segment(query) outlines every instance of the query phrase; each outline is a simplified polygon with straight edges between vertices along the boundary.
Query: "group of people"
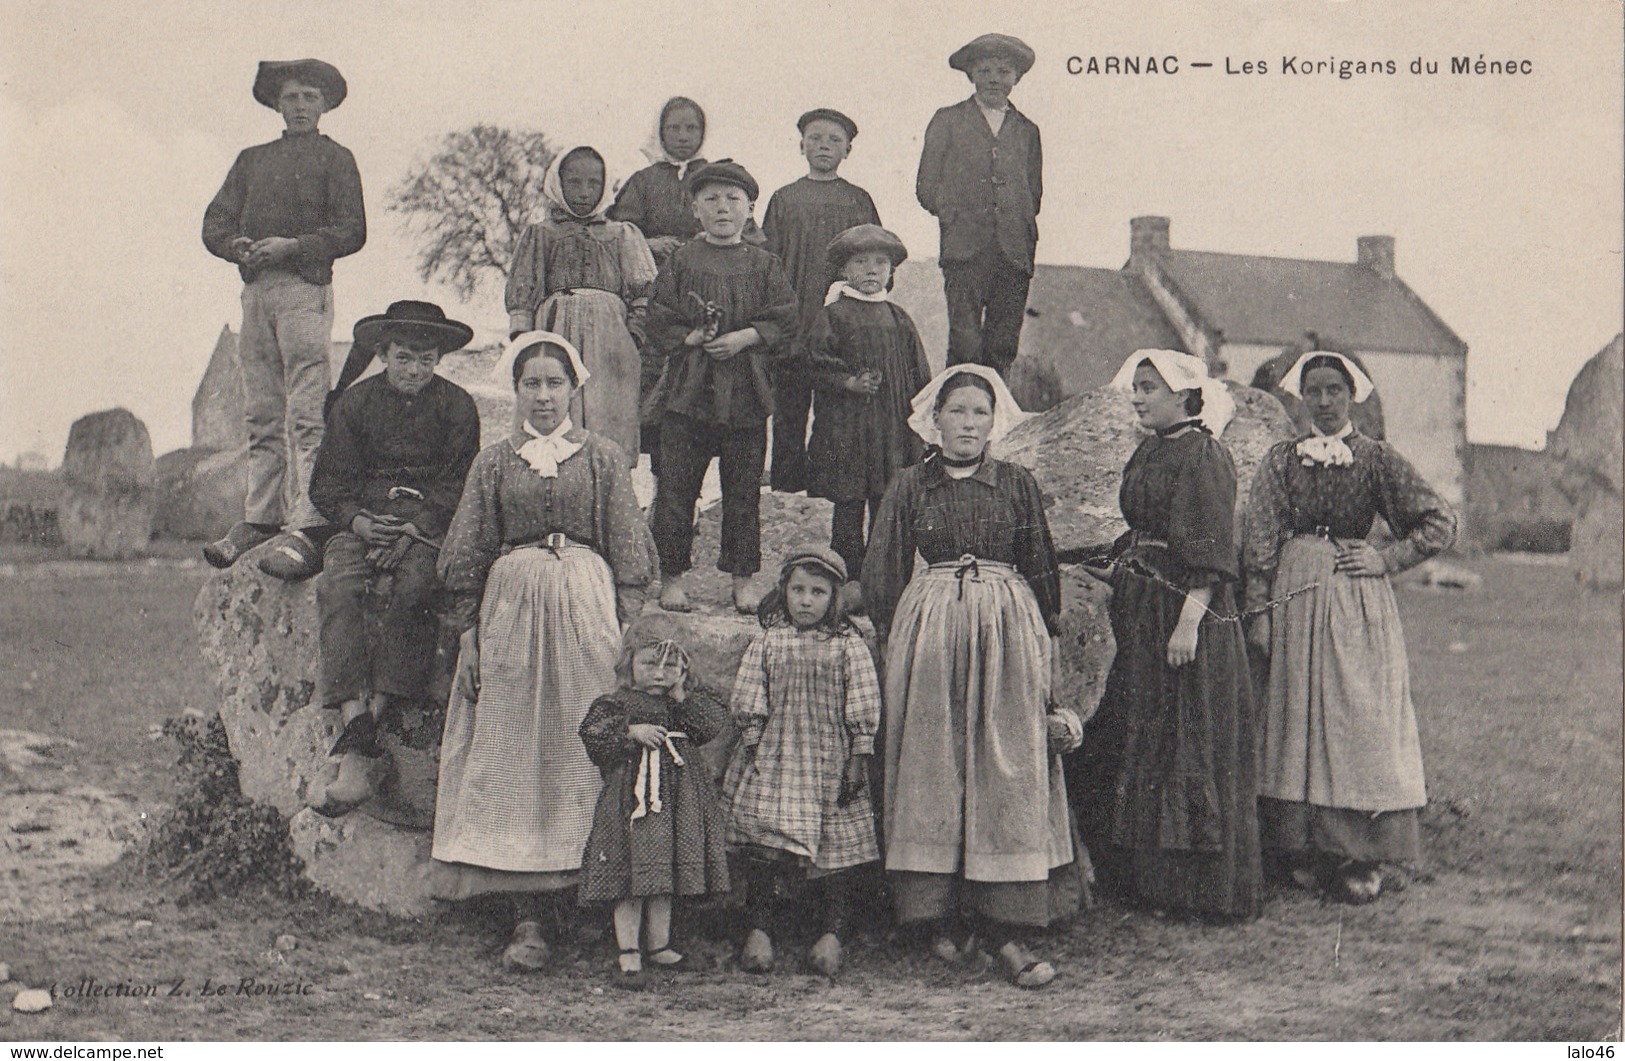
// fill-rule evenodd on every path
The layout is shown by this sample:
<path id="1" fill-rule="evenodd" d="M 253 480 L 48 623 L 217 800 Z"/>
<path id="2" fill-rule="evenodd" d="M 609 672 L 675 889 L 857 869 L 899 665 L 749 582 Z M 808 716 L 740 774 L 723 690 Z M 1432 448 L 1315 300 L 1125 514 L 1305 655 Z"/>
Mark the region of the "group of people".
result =
<path id="1" fill-rule="evenodd" d="M 547 908 L 563 895 L 610 906 L 624 980 L 684 964 L 672 937 L 673 899 L 745 889 L 741 968 L 769 971 L 785 932 L 777 898 L 790 891 L 817 909 L 812 967 L 836 974 L 863 866 L 881 865 L 893 913 L 942 961 L 990 955 L 1019 987 L 1041 987 L 1057 975 L 1028 934 L 1074 915 L 1096 888 L 1158 913 L 1230 922 L 1258 916 L 1266 870 L 1354 903 L 1378 896 L 1386 866 L 1416 863 L 1423 774 L 1399 622 L 1387 576 L 1450 546 L 1454 515 L 1395 450 L 1352 429 L 1348 411 L 1372 386 L 1353 358 L 1311 350 L 1282 379 L 1311 412 L 1312 430 L 1271 450 L 1255 480 L 1238 543 L 1236 469 L 1220 438 L 1234 402 L 1198 356 L 1138 350 L 1115 377 L 1148 434 L 1125 469 L 1119 503 L 1130 530 L 1115 542 L 1065 555 L 1053 546 L 1038 482 L 990 449 L 1024 417 L 1001 377 L 1015 355 L 1041 196 L 1039 132 L 1008 100 L 1034 53 L 1017 39 L 989 33 L 953 53 L 975 94 L 932 118 L 919 168 L 918 200 L 941 220 L 949 367 L 932 378 L 915 325 L 887 294 L 907 250 L 839 169 L 858 131 L 846 114 L 819 107 L 798 120 L 809 175 L 776 192 L 756 227 L 757 182 L 737 161 L 700 159 L 705 113 L 686 97 L 667 102 L 655 130 L 660 158 L 618 187 L 592 146 L 560 151 L 544 178 L 542 214 L 519 239 L 506 290 L 511 336 L 494 372 L 515 397 L 512 431 L 482 448 L 472 398 L 433 369 L 473 333 L 431 303 L 402 301 L 355 324 L 355 345 L 324 410 L 305 404 L 325 392 L 332 261 L 364 241 L 359 181 L 350 155 L 315 129 L 346 92 L 337 70 L 316 60 L 261 64 L 253 95 L 285 118 L 283 139 L 242 153 L 205 217 L 204 242 L 245 276 L 243 358 L 252 476 L 244 520 L 204 553 L 223 568 L 260 545 L 259 567 L 280 579 L 320 576 L 322 704 L 337 711 L 339 735 L 316 809 L 342 815 L 389 783 L 380 723 L 395 705 L 429 695 L 435 636 L 444 615 L 460 639 L 441 748 L 433 848 L 433 894 L 451 902 L 496 893 L 512 899 L 514 929 L 503 962 L 532 969 L 547 963 Z M 760 624 L 727 691 L 703 686 L 683 645 L 697 498 L 713 459 L 722 483 L 721 569 L 733 577 L 732 604 Z M 1117 653 L 1098 712 L 1082 722 L 1058 681 L 1062 562 L 1109 583 Z M 773 487 L 832 500 L 830 539 L 791 550 L 769 595 L 754 598 L 770 419 Z M 657 495 L 645 514 L 629 476 L 640 451 L 650 453 Z M 282 463 L 291 421 L 296 478 L 311 468 L 284 520 Z M 1366 540 L 1380 514 L 1393 536 L 1380 551 Z M 872 620 L 880 669 L 852 617 Z"/>

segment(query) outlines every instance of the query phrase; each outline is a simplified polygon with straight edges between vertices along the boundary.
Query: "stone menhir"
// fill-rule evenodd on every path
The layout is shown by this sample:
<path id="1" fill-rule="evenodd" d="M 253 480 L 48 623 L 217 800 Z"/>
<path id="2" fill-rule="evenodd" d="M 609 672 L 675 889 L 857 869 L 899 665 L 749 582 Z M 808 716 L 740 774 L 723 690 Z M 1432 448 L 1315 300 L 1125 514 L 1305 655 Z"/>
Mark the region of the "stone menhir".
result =
<path id="1" fill-rule="evenodd" d="M 1622 568 L 1625 544 L 1622 534 L 1622 513 L 1625 509 L 1625 403 L 1625 336 L 1618 335 L 1586 363 L 1571 385 L 1560 422 L 1548 438 L 1547 453 L 1568 464 L 1563 486 L 1577 507 L 1569 560 L 1580 584 L 1599 589 L 1617 589 L 1625 578 Z"/>
<path id="2" fill-rule="evenodd" d="M 246 447 L 240 447 L 226 451 L 195 447 L 171 451 L 158 458 L 156 468 L 156 504 L 154 531 L 157 536 L 172 539 L 206 541 L 221 537 L 244 513 Z"/>
<path id="3" fill-rule="evenodd" d="M 142 553 L 151 537 L 155 503 L 155 461 L 146 425 L 126 409 L 119 408 L 86 415 L 72 424 L 61 470 L 63 489 L 58 518 L 64 548 L 70 556 L 98 559 L 125 559 Z"/>
<path id="4" fill-rule="evenodd" d="M 245 793 L 291 814 L 293 846 L 316 885 L 344 899 L 393 913 L 416 916 L 431 908 L 426 878 L 441 714 L 432 707 L 385 732 L 400 779 L 389 794 L 334 822 L 303 808 L 335 735 L 335 719 L 319 708 L 316 602 L 311 583 L 288 585 L 261 575 L 252 557 L 210 577 L 200 592 L 194 613 L 204 656 L 216 673 L 221 711 Z M 1116 504 L 1122 468 L 1141 437 L 1125 396 L 1099 389 L 1077 396 L 1030 420 L 1004 441 L 999 453 L 1032 469 L 1043 491 L 1057 545 L 1068 549 L 1110 541 L 1124 529 Z M 677 618 L 697 677 L 726 697 L 742 654 L 759 628 L 754 618 L 732 612 L 728 576 L 715 570 L 720 510 L 715 505 L 699 515 L 690 595 L 696 611 Z M 1087 717 L 1097 705 L 1115 647 L 1106 614 L 1108 590 L 1072 567 L 1063 568 L 1062 700 Z M 830 505 L 825 500 L 772 493 L 761 498 L 764 567 L 755 588 L 770 589 L 780 559 L 794 544 L 828 540 Z M 1291 436 L 1290 422 L 1277 400 L 1262 392 L 1235 387 L 1238 413 L 1222 437 L 1236 457 L 1243 500 L 1254 471 L 1270 443 Z M 441 659 L 442 685 L 451 660 Z"/>

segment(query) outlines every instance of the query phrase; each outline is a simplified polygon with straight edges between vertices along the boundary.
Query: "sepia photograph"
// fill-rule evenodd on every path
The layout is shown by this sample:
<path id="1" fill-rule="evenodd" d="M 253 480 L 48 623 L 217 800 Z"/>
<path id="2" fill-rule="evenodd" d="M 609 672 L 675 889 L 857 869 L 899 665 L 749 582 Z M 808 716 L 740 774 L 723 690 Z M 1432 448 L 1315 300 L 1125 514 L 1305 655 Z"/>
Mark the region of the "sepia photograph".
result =
<path id="1" fill-rule="evenodd" d="M 1622 1033 L 1625 752 L 1625 18 L 1618 0 L 1192 0 L 765 4 L 536 0 L 277 0 L 276 4 L 0 1 L 0 1038 L 16 1056 L 162 1056 L 187 1044 L 601 1041 L 1504 1042 L 1566 1044 L 1568 1058 L 1608 1058 Z"/>

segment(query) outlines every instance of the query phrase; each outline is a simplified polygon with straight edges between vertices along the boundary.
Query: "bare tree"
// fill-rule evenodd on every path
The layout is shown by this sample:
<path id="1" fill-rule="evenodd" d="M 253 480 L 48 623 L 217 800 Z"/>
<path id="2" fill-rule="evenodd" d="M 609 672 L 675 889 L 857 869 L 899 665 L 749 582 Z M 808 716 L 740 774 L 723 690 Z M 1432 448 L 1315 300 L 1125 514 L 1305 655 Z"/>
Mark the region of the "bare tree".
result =
<path id="1" fill-rule="evenodd" d="M 418 271 L 425 282 L 437 277 L 457 290 L 464 300 L 472 296 L 486 272 L 505 273 L 520 234 L 540 204 L 543 177 L 555 152 L 541 133 L 483 125 L 446 134 L 432 158 L 416 167 L 388 193 L 387 210 L 407 216 L 407 227 L 422 239 Z"/>

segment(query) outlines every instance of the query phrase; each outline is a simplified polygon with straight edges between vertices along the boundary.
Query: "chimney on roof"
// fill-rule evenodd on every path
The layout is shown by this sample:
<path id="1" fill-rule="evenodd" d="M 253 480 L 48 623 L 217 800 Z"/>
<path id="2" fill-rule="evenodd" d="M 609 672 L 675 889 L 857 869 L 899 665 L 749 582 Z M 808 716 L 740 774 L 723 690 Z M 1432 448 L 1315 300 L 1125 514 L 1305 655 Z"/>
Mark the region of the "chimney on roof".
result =
<path id="1" fill-rule="evenodd" d="M 1391 236 L 1362 236 L 1357 239 L 1357 264 L 1370 269 L 1384 279 L 1393 279 L 1395 275 L 1395 239 Z"/>
<path id="2" fill-rule="evenodd" d="M 1130 264 L 1137 263 L 1147 258 L 1156 258 L 1170 251 L 1170 221 L 1168 217 L 1152 216 L 1143 216 L 1130 219 L 1131 231 Z"/>

